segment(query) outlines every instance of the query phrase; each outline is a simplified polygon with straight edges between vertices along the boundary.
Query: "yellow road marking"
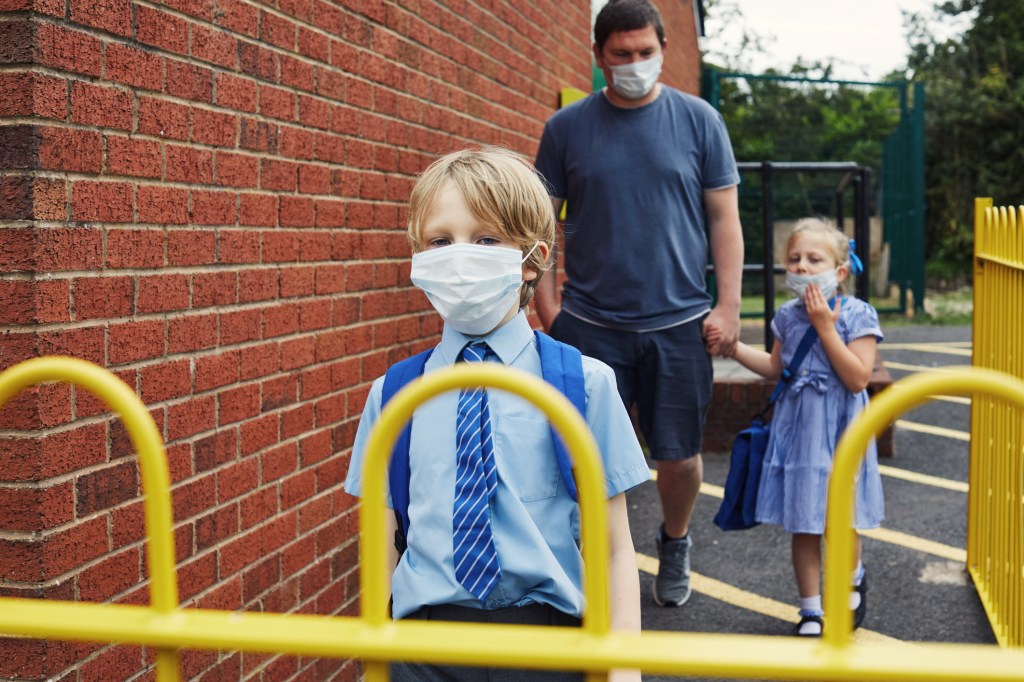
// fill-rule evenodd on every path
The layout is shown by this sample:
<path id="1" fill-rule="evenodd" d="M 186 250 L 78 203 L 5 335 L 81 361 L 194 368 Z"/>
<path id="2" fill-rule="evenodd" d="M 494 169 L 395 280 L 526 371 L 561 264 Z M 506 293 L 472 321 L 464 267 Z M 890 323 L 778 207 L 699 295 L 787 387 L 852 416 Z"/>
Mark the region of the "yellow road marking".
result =
<path id="1" fill-rule="evenodd" d="M 896 427 L 916 432 L 939 436 L 962 441 L 970 442 L 970 433 L 962 431 L 902 420 L 897 420 L 893 423 Z"/>
<path id="2" fill-rule="evenodd" d="M 932 353 L 971 357 L 973 352 L 970 346 L 966 347 L 958 347 L 945 344 L 913 343 L 883 343 L 878 347 L 883 350 L 911 350 Z"/>
<path id="3" fill-rule="evenodd" d="M 743 609 L 795 624 L 798 620 L 795 606 L 746 591 L 696 572 L 691 572 L 691 583 L 693 590 L 717 600 Z M 861 628 L 853 632 L 853 640 L 859 642 L 895 642 L 899 640 L 874 631 Z M 658 560 L 653 557 L 637 552 L 637 565 L 640 570 L 655 576 L 658 570 Z"/>
<path id="4" fill-rule="evenodd" d="M 940 557 L 964 563 L 966 562 L 966 550 L 941 543 L 921 538 L 897 531 L 881 528 L 857 531 L 863 536 L 891 544 L 893 544 Z"/>
<path id="5" fill-rule="evenodd" d="M 879 469 L 882 474 L 891 477 L 931 486 L 964 493 L 968 492 L 969 487 L 967 483 L 923 474 L 885 465 L 879 465 Z"/>

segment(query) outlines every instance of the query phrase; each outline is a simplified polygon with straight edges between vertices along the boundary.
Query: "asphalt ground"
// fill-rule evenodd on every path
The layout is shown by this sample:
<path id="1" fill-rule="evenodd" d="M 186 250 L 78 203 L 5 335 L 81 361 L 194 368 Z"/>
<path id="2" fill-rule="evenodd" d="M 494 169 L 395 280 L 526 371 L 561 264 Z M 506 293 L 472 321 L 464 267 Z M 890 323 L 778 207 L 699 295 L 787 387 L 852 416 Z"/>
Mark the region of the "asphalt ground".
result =
<path id="1" fill-rule="evenodd" d="M 894 457 L 881 459 L 887 517 L 880 531 L 864 538 L 863 556 L 869 584 L 867 619 L 854 635 L 856 641 L 896 640 L 995 644 L 993 633 L 965 566 L 968 460 L 970 403 L 963 399 L 934 401 L 897 417 L 894 434 Z M 797 592 L 790 562 L 790 536 L 778 527 L 764 525 L 745 531 L 723 532 L 713 525 L 728 467 L 728 453 L 704 453 L 705 483 L 691 526 L 693 594 L 683 607 L 659 607 L 652 601 L 651 591 L 657 564 L 654 536 L 660 520 L 660 507 L 653 480 L 629 492 L 630 523 L 641 569 L 642 617 L 644 630 L 726 633 L 788 636 L 797 618 Z M 916 371 L 946 366 L 970 364 L 971 327 L 885 326 L 886 338 L 879 352 L 895 381 Z M 757 343 L 761 330 L 744 328 L 744 336 Z M 648 682 L 689 678 L 644 676 Z"/>

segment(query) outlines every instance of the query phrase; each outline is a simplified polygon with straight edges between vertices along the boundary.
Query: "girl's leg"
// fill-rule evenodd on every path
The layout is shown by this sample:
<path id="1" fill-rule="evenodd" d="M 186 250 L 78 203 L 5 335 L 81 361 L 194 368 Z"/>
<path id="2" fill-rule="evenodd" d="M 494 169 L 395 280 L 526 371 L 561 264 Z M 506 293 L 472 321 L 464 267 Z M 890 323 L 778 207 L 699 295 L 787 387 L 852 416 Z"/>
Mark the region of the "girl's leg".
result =
<path id="1" fill-rule="evenodd" d="M 821 572 L 822 564 L 821 535 L 795 533 L 792 537 L 792 560 L 798 589 L 801 599 L 821 595 Z"/>

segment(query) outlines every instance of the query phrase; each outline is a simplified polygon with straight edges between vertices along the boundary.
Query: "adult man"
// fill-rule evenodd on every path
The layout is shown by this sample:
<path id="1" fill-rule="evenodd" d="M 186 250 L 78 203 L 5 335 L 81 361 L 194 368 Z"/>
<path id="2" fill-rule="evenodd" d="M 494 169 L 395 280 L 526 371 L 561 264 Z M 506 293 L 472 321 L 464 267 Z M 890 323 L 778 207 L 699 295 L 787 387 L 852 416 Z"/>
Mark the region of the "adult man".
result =
<path id="1" fill-rule="evenodd" d="M 661 16 L 649 0 L 612 0 L 600 12 L 594 25 L 594 57 L 610 86 L 553 115 L 545 127 L 535 165 L 547 180 L 557 209 L 565 202 L 564 257 L 568 278 L 558 307 L 553 277 L 543 280 L 537 293 L 537 310 L 543 325 L 552 335 L 613 366 L 624 404 L 636 405 L 639 425 L 657 467 L 663 523 L 655 538 L 661 566 L 652 591 L 658 605 L 679 606 L 690 597 L 690 521 L 703 477 L 701 452 L 702 430 L 712 384 L 711 354 L 730 353 L 738 337 L 743 248 L 737 197 L 738 173 L 722 117 L 703 101 L 657 82 L 666 43 Z M 709 247 L 715 270 L 718 299 L 713 309 L 704 276 Z M 716 341 L 705 346 L 704 338 L 711 327 L 717 329 Z"/>

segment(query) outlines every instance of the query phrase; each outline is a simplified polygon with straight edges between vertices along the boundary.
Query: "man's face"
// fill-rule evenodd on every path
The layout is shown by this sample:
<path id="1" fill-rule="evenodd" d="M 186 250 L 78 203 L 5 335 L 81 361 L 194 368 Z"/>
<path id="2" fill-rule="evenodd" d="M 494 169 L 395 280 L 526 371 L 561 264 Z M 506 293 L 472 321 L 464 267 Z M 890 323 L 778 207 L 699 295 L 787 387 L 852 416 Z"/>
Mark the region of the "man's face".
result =
<path id="1" fill-rule="evenodd" d="M 617 32 L 612 33 L 600 50 L 594 45 L 594 52 L 596 63 L 599 68 L 606 71 L 608 66 L 616 66 L 649 59 L 661 53 L 664 46 L 659 42 L 656 30 L 652 25 L 638 30 Z M 607 82 L 611 82 L 610 73 L 606 72 L 605 77 Z"/>

